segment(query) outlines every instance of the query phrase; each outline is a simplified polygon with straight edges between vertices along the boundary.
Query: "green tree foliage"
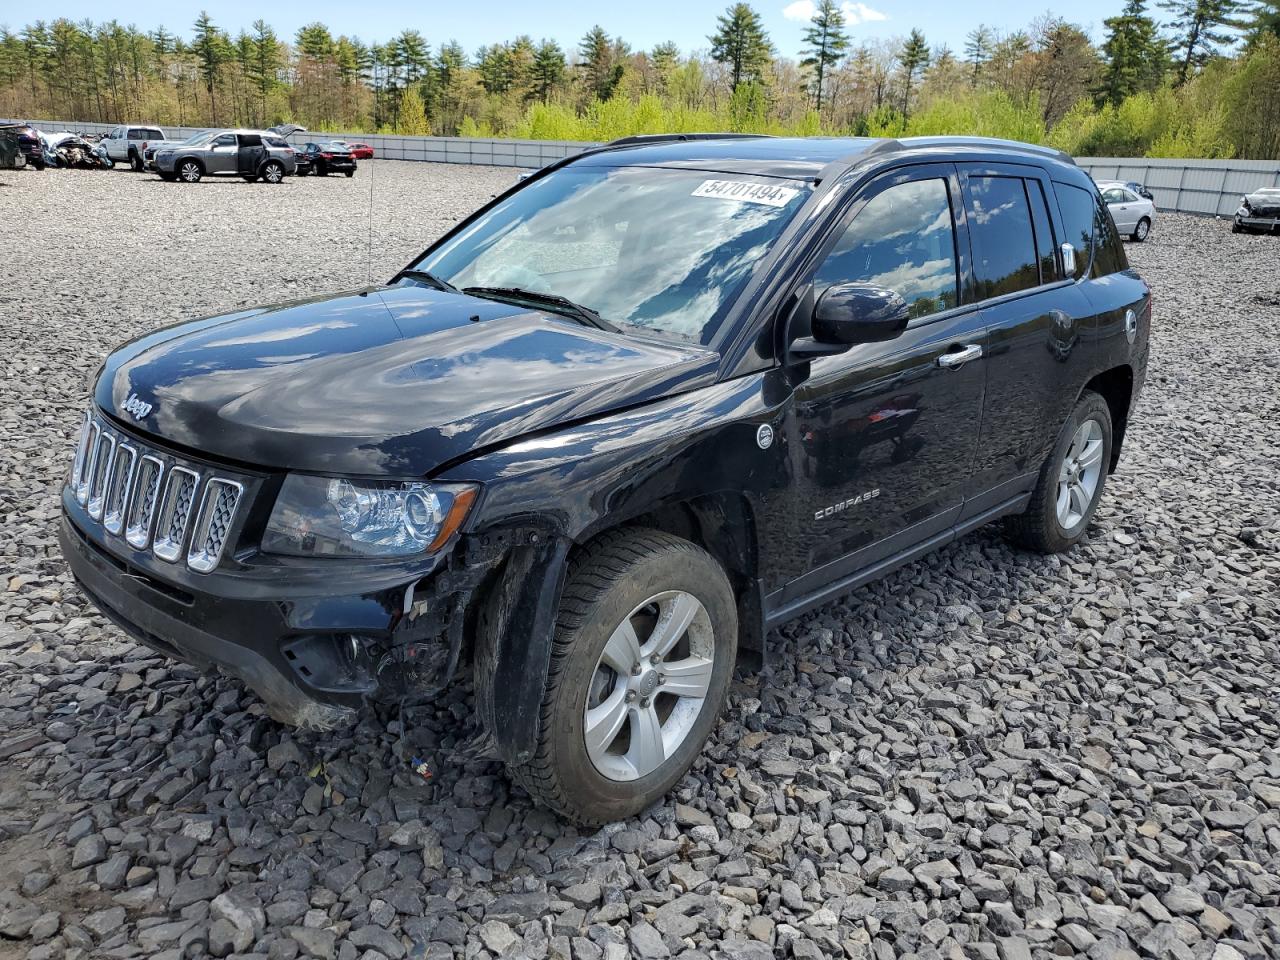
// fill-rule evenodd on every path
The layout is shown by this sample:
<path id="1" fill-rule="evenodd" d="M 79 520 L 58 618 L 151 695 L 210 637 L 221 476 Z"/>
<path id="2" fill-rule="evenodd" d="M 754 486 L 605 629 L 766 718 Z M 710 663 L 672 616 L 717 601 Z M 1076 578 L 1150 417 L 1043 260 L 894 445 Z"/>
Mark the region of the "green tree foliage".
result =
<path id="1" fill-rule="evenodd" d="M 1216 42 L 1213 35 L 1236 36 L 1220 12 L 1205 19 L 1188 65 L 1186 25 L 1177 27 L 1178 57 L 1165 69 L 1161 38 L 1139 0 L 1118 0 L 1099 49 L 1078 26 L 1050 15 L 1007 34 L 980 27 L 970 34 L 961 63 L 943 46 L 931 51 L 919 31 L 897 41 L 868 41 L 851 50 L 835 0 L 818 10 L 806 33 L 805 62 L 776 56 L 748 69 L 743 59 L 737 85 L 731 89 L 732 51 L 721 67 L 706 53 L 683 54 L 673 43 L 638 52 L 596 27 L 587 34 L 568 68 L 569 56 L 553 41 L 520 36 L 469 51 L 412 29 L 374 44 L 334 34 L 322 23 L 308 23 L 287 43 L 262 19 L 229 35 L 204 13 L 183 37 L 159 28 L 148 34 L 115 21 L 95 23 L 56 19 L 0 31 L 0 115 L 180 125 L 265 125 L 291 119 L 315 130 L 413 132 L 591 141 L 633 133 L 723 131 L 792 135 L 976 134 L 1052 143 L 1074 154 L 1275 158 L 1280 152 L 1280 43 L 1268 17 L 1280 0 L 1255 0 L 1248 23 L 1231 11 L 1244 43 Z M 715 25 L 733 24 L 734 5 Z M 1187 67 L 1185 83 L 1176 83 L 1181 65 Z"/>
<path id="2" fill-rule="evenodd" d="M 1114 106 L 1118 105 L 1126 98 L 1138 92 L 1152 92 L 1162 84 L 1169 66 L 1168 43 L 1158 34 L 1155 21 L 1145 13 L 1145 0 L 1126 0 L 1123 10 L 1118 16 L 1106 19 L 1107 37 L 1101 48 L 1106 64 L 1098 93 L 1101 100 Z"/>
<path id="3" fill-rule="evenodd" d="M 735 91 L 744 83 L 758 84 L 762 81 L 772 56 L 772 48 L 758 13 L 748 3 L 734 3 L 718 19 L 716 32 L 708 38 L 711 42 L 711 58 L 718 63 L 726 64 L 730 68 L 731 88 Z"/>
<path id="4" fill-rule="evenodd" d="M 1177 82 L 1182 85 L 1189 79 L 1193 68 L 1201 67 L 1222 48 L 1233 44 L 1238 37 L 1232 31 L 1245 26 L 1245 3 L 1241 0 L 1162 0 L 1160 7 L 1173 15 L 1168 27 L 1176 34 L 1172 45 L 1177 53 Z"/>
<path id="5" fill-rule="evenodd" d="M 849 44 L 843 13 L 834 0 L 819 0 L 814 14 L 803 36 L 805 46 L 802 52 L 801 66 L 812 70 L 812 87 L 815 109 L 821 112 L 823 104 L 824 82 L 830 70 L 842 60 Z"/>
<path id="6" fill-rule="evenodd" d="M 903 45 L 899 57 L 900 69 L 903 89 L 902 102 L 902 110 L 905 117 L 910 111 L 911 96 L 915 82 L 930 62 L 930 49 L 922 32 L 917 28 L 913 28 Z"/>

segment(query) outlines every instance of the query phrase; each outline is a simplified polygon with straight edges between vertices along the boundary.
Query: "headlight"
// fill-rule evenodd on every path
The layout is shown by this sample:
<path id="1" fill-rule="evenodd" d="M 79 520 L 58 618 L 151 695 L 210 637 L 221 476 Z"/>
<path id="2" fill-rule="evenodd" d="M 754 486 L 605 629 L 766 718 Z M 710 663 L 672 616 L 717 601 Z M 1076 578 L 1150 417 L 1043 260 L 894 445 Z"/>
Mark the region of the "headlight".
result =
<path id="1" fill-rule="evenodd" d="M 464 484 L 436 484 L 418 481 L 368 481 L 289 474 L 282 486 L 261 545 L 265 552 L 303 556 L 338 556 L 397 557 L 435 551 L 444 545 L 459 528 L 476 498 L 477 486 Z"/>

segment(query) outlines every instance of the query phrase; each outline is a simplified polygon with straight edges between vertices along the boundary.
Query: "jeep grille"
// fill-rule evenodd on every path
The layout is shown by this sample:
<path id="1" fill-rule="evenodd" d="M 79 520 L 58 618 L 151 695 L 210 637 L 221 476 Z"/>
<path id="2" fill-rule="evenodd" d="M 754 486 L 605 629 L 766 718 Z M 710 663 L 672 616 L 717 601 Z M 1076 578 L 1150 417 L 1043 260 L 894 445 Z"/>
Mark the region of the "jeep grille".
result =
<path id="1" fill-rule="evenodd" d="M 69 481 L 70 490 L 92 520 L 100 522 L 107 535 L 122 536 L 135 550 L 149 549 L 157 557 L 173 564 L 183 559 L 194 572 L 207 573 L 218 565 L 228 542 L 245 487 L 240 481 L 210 470 L 207 466 L 173 456 L 115 428 L 91 411 L 85 414 Z"/>

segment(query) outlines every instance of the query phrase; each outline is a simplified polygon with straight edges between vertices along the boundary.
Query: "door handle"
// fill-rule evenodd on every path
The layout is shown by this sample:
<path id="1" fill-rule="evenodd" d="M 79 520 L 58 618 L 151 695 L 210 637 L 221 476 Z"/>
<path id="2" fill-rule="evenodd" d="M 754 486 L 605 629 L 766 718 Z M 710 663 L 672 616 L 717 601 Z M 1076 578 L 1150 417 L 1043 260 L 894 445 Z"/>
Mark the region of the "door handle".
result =
<path id="1" fill-rule="evenodd" d="M 980 358 L 983 352 L 981 345 L 977 344 L 967 344 L 963 348 L 944 353 L 937 358 L 937 363 L 940 367 L 948 369 L 955 369 L 972 360 Z"/>

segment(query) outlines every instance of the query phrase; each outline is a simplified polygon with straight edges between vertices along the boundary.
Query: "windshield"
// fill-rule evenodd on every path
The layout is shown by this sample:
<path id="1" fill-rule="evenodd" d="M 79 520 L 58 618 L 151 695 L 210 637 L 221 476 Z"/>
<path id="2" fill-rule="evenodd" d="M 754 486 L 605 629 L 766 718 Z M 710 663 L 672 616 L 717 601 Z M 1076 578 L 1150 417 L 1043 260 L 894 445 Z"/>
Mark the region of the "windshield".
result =
<path id="1" fill-rule="evenodd" d="M 587 307 L 612 323 L 637 327 L 699 343 L 710 343 L 720 322 L 753 269 L 809 194 L 808 184 L 794 180 L 647 167 L 567 167 L 533 181 L 492 208 L 463 231 L 413 265 L 457 287 L 515 288 L 563 297 Z"/>

